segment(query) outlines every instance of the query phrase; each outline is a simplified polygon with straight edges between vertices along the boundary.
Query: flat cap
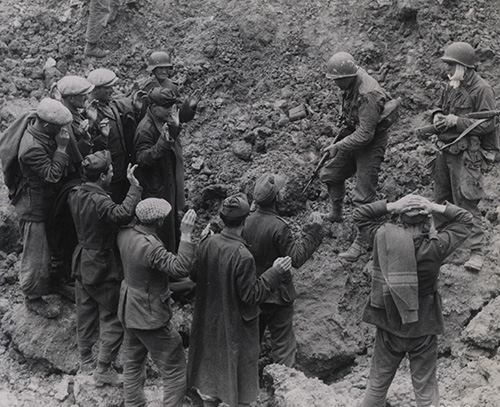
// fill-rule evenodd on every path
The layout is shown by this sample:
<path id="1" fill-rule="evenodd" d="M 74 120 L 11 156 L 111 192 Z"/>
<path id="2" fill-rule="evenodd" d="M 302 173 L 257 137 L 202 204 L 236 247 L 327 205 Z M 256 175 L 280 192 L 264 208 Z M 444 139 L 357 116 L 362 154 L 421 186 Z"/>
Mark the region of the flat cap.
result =
<path id="1" fill-rule="evenodd" d="M 410 208 L 402 213 L 400 216 L 401 221 L 408 224 L 416 224 L 421 223 L 429 219 L 429 212 L 426 210 L 422 208 Z"/>
<path id="2" fill-rule="evenodd" d="M 250 208 L 246 195 L 242 193 L 238 193 L 227 198 L 223 202 L 222 207 L 220 213 L 226 217 L 231 218 L 239 218 L 248 215 Z"/>
<path id="3" fill-rule="evenodd" d="M 285 178 L 281 175 L 266 173 L 257 179 L 254 189 L 254 201 L 260 205 L 267 205 L 272 203 L 275 199 L 279 192 L 283 187 L 285 183 Z"/>
<path id="4" fill-rule="evenodd" d="M 69 109 L 64 106 L 61 102 L 51 98 L 45 98 L 40 101 L 37 107 L 36 112 L 37 116 L 42 120 L 49 123 L 57 125 L 62 126 L 66 125 L 72 122 L 73 117 Z"/>
<path id="5" fill-rule="evenodd" d="M 65 96 L 84 95 L 88 94 L 94 89 L 94 85 L 84 78 L 79 76 L 72 75 L 68 75 L 60 79 L 57 83 L 57 88 L 63 97 Z"/>
<path id="6" fill-rule="evenodd" d="M 102 173 L 108 169 L 112 162 L 111 155 L 108 150 L 103 150 L 92 154 L 87 155 L 83 160 L 82 163 L 83 170 L 86 175 L 91 174 L 98 174 Z"/>
<path id="7" fill-rule="evenodd" d="M 170 106 L 178 102 L 178 99 L 176 93 L 169 89 L 165 88 L 158 87 L 151 90 L 148 95 L 150 102 L 155 105 L 160 106 Z"/>
<path id="8" fill-rule="evenodd" d="M 90 72 L 87 77 L 88 81 L 96 87 L 108 87 L 114 85 L 118 79 L 115 73 L 108 69 L 103 68 L 99 68 Z"/>
<path id="9" fill-rule="evenodd" d="M 151 224 L 155 222 L 168 216 L 172 208 L 170 204 L 166 200 L 158 198 L 146 198 L 138 203 L 135 212 L 137 217 L 141 223 L 146 224 Z"/>

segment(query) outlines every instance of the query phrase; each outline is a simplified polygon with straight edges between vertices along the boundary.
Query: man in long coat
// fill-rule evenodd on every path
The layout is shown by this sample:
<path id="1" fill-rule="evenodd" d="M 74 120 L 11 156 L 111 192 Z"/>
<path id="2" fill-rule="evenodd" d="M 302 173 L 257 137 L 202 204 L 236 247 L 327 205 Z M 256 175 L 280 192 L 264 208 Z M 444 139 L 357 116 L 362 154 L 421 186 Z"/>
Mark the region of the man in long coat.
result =
<path id="1" fill-rule="evenodd" d="M 80 355 L 80 370 L 85 371 L 90 370 L 94 365 L 92 349 L 96 341 L 97 332 L 100 340 L 97 366 L 94 372 L 94 378 L 97 384 L 119 384 L 118 376 L 111 366 L 116 357 L 123 338 L 123 330 L 117 316 L 118 300 L 122 271 L 116 244 L 116 237 L 119 226 L 129 223 L 133 219 L 135 207 L 139 201 L 142 190 L 133 173 L 135 167 L 129 166 L 127 177 L 131 184 L 125 200 L 120 204 L 115 204 L 106 191 L 113 177 L 113 169 L 110 153 L 105 150 L 87 156 L 82 163 L 85 182 L 71 191 L 68 200 L 78 237 L 78 243 L 73 254 L 73 274 L 76 280 L 75 288 L 78 344 Z"/>
<path id="2" fill-rule="evenodd" d="M 224 200 L 220 215 L 225 225 L 221 233 L 205 238 L 200 244 L 195 265 L 191 277 L 197 284 L 188 363 L 188 387 L 195 389 L 204 401 L 206 407 L 217 406 L 220 401 L 232 407 L 247 406 L 258 398 L 258 386 L 259 327 L 258 323 L 259 309 L 258 304 L 264 301 L 274 289 L 278 287 L 282 280 L 290 278 L 291 258 L 277 258 L 270 268 L 257 279 L 255 262 L 242 237 L 243 225 L 249 211 L 249 205 L 245 195 L 237 194 Z"/>

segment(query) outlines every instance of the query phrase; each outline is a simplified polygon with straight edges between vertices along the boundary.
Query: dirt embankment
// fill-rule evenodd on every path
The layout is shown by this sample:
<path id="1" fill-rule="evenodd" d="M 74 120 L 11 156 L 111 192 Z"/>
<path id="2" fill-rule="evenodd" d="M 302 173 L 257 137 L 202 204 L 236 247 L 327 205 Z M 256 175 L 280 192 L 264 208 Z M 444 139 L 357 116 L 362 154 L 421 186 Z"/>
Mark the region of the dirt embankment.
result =
<path id="1" fill-rule="evenodd" d="M 347 49 L 394 96 L 403 98 L 403 118 L 393 130 L 380 177 L 379 197 L 391 200 L 413 191 L 431 196 L 431 181 L 425 163 L 433 156 L 430 144 L 411 135 L 410 129 L 423 123 L 440 90 L 441 74 L 438 59 L 445 44 L 457 40 L 469 41 L 478 49 L 480 74 L 492 83 L 500 95 L 498 50 L 499 1 L 406 0 L 353 1 L 246 1 L 214 0 L 142 1 L 140 11 L 122 11 L 102 40 L 113 51 L 108 59 L 90 62 L 82 58 L 85 8 L 82 1 L 20 1 L 3 0 L 0 12 L 0 96 L 3 102 L 0 112 L 0 129 L 46 94 L 50 79 L 65 73 L 84 74 L 101 65 L 116 71 L 120 78 L 119 91 L 126 93 L 137 78 L 145 74 L 145 58 L 154 49 L 164 48 L 173 52 L 177 78 L 186 94 L 197 88 L 203 92 L 198 118 L 184 130 L 187 186 L 190 204 L 201 214 L 200 225 L 215 214 L 221 197 L 236 190 L 250 191 L 254 178 L 266 171 L 281 172 L 288 176 L 288 200 L 282 211 L 297 230 L 309 209 L 326 210 L 326 194 L 320 183 L 314 183 L 306 198 L 299 192 L 319 157 L 320 149 L 335 132 L 340 93 L 324 76 L 324 61 L 334 52 Z M 348 246 L 353 234 L 348 197 L 346 223 L 328 227 L 328 237 L 313 258 L 297 274 L 296 332 L 299 346 L 298 367 L 308 375 L 319 377 L 332 385 L 328 386 L 284 369 L 268 369 L 267 377 L 274 382 L 275 393 L 268 405 L 285 406 L 325 406 L 323 400 L 334 398 L 339 406 L 351 406 L 364 390 L 373 331 L 360 322 L 360 311 L 369 288 L 369 277 L 365 267 L 368 257 L 351 266 L 336 261 L 337 254 Z M 488 196 L 481 204 L 489 242 L 485 247 L 487 257 L 484 272 L 476 276 L 464 271 L 457 255 L 443 269 L 441 287 L 444 303 L 447 334 L 441 338 L 441 377 L 445 405 L 497 406 L 482 401 L 497 381 L 499 364 L 496 354 L 500 339 L 494 325 L 499 308 L 487 304 L 497 296 L 500 246 L 497 216 L 499 180 L 496 168 L 487 177 Z M 22 335 L 22 329 L 52 329 L 21 318 L 15 272 L 18 247 L 0 246 L 7 254 L 0 256 L 0 296 L 8 301 L 0 304 L 3 317 L 0 347 L 0 406 L 5 398 L 9 406 L 33 406 L 38 398 L 46 405 L 60 406 L 83 402 L 85 383 L 74 382 L 74 359 L 50 360 L 59 356 L 48 347 L 30 345 L 28 339 L 41 337 Z M 407 406 L 412 395 L 407 370 L 398 376 L 391 392 L 391 406 Z M 287 112 L 302 103 L 309 114 L 302 120 L 290 121 Z M 56 60 L 56 70 L 43 71 L 48 57 Z M 72 341 L 65 351 L 75 352 Z M 115 395 L 106 395 L 104 406 Z M 2 217 L 12 222 L 8 212 Z M 70 316 L 64 323 L 74 324 Z"/>

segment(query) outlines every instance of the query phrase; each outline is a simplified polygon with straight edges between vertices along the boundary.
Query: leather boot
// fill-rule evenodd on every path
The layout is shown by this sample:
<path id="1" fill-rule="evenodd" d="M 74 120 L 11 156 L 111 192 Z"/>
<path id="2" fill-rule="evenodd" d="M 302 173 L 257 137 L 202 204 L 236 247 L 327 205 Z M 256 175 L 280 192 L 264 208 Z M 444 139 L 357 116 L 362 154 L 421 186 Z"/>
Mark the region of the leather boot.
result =
<path id="1" fill-rule="evenodd" d="M 332 198 L 332 206 L 330 212 L 324 217 L 328 220 L 334 223 L 337 222 L 342 222 L 342 210 L 343 208 L 342 201 L 334 200 Z"/>
<path id="2" fill-rule="evenodd" d="M 88 57 L 102 58 L 108 55 L 110 52 L 109 50 L 105 50 L 97 46 L 97 44 L 86 43 L 85 49 L 84 52 L 85 56 Z"/>
<path id="3" fill-rule="evenodd" d="M 358 234 L 348 250 L 339 254 L 340 258 L 346 261 L 353 262 L 357 261 L 362 255 L 366 254 L 367 250 L 367 246 L 363 242 L 358 233 Z"/>

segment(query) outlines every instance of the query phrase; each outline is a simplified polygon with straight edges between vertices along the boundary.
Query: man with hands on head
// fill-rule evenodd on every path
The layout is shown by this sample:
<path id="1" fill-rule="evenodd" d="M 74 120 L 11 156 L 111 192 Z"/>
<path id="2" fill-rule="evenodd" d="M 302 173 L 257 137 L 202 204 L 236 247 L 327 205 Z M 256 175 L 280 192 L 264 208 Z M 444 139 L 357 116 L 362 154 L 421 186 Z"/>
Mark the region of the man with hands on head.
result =
<path id="1" fill-rule="evenodd" d="M 387 391 L 402 359 L 408 354 L 417 407 L 439 407 L 439 394 L 436 376 L 438 346 L 436 336 L 443 333 L 443 317 L 438 285 L 440 267 L 445 258 L 451 253 L 468 237 L 472 223 L 472 215 L 464 209 L 449 203 L 444 205 L 431 202 L 422 196 L 408 195 L 394 202 L 379 201 L 357 207 L 353 216 L 358 227 L 374 238 L 371 292 L 363 313 L 362 320 L 377 327 L 368 385 L 361 407 L 385 407 Z M 434 214 L 445 218 L 446 226 L 441 229 L 435 230 L 433 219 Z M 397 223 L 383 222 L 382 217 L 389 214 L 399 215 Z"/>
<path id="2" fill-rule="evenodd" d="M 162 378 L 164 396 L 163 407 L 181 407 L 185 395 L 186 383 L 186 363 L 182 340 L 179 334 L 170 323 L 172 312 L 170 305 L 169 277 L 179 278 L 188 276 L 194 259 L 194 245 L 191 238 L 197 214 L 192 210 L 187 211 L 180 224 L 181 238 L 177 254 L 168 251 L 156 233 L 171 213 L 171 206 L 166 200 L 158 198 L 146 198 L 137 204 L 136 211 L 137 224 L 125 227 L 119 232 L 117 240 L 123 265 L 124 274 L 120 294 L 118 316 L 124 328 L 124 390 L 126 407 L 146 407 L 146 400 L 143 388 L 144 382 L 145 364 L 148 353 L 159 370 Z"/>
<path id="3" fill-rule="evenodd" d="M 277 257 L 266 271 L 257 276 L 255 262 L 242 236 L 245 220 L 249 213 L 250 207 L 245 195 L 240 193 L 224 199 L 220 213 L 224 226 L 220 234 L 207 235 L 200 243 L 191 277 L 196 283 L 195 304 L 190 342 L 188 369 L 188 387 L 196 390 L 204 402 L 205 407 L 217 406 L 221 401 L 232 407 L 247 406 L 256 400 L 258 395 L 259 317 L 259 305 L 284 281 L 290 281 L 291 257 Z"/>

